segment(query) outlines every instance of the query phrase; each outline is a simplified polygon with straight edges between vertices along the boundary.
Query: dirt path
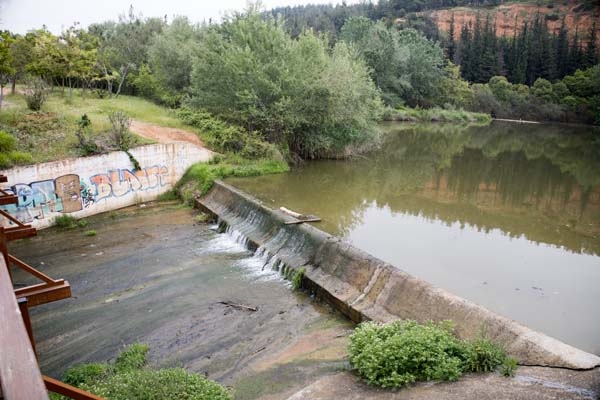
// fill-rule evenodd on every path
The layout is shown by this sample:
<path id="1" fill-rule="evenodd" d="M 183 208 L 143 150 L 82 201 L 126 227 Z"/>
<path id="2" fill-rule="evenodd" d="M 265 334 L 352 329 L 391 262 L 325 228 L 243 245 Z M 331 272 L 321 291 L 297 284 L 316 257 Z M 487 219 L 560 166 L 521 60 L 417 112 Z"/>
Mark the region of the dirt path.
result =
<path id="1" fill-rule="evenodd" d="M 195 133 L 181 129 L 165 127 L 144 122 L 135 120 L 132 120 L 130 130 L 135 133 L 145 138 L 153 140 L 161 143 L 184 142 L 191 143 L 201 147 L 205 147 L 203 143 Z"/>

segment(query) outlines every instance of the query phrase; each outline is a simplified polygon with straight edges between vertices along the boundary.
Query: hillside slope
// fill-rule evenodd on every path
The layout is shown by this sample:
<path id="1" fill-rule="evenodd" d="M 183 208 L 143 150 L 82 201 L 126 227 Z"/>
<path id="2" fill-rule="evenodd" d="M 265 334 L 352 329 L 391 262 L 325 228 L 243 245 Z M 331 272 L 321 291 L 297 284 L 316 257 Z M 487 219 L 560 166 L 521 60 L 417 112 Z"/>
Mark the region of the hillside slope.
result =
<path id="1" fill-rule="evenodd" d="M 574 34 L 577 29 L 581 38 L 587 38 L 595 20 L 600 20 L 600 3 L 592 9 L 588 9 L 579 1 L 568 0 L 564 1 L 552 1 L 541 4 L 537 1 L 505 3 L 495 7 L 483 7 L 479 8 L 461 7 L 428 11 L 422 13 L 432 19 L 441 31 L 448 32 L 451 24 L 452 15 L 454 15 L 455 27 L 455 38 L 459 37 L 462 25 L 470 23 L 474 24 L 477 17 L 485 18 L 489 15 L 496 23 L 496 29 L 497 35 L 510 37 L 522 27 L 524 21 L 532 20 L 538 12 L 545 17 L 550 31 L 558 34 L 564 17 L 569 34 Z M 598 41 L 600 46 L 600 24 L 596 24 Z"/>

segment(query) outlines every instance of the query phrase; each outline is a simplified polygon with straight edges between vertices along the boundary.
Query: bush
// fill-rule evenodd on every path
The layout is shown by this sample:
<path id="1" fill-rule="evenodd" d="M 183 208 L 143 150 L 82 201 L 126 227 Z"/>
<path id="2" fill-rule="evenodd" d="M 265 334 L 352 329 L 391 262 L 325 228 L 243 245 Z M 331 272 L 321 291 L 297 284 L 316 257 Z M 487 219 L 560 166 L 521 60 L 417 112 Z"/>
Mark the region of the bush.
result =
<path id="1" fill-rule="evenodd" d="M 110 400 L 150 399 L 171 400 L 231 400 L 231 393 L 218 383 L 209 380 L 199 374 L 189 373 L 180 368 L 153 370 L 144 369 L 148 347 L 141 344 L 133 344 L 122 351 L 113 365 L 107 364 L 85 364 L 71 368 L 64 373 L 63 378 L 64 382 Z M 65 399 L 60 396 L 53 396 L 54 399 Z"/>
<path id="2" fill-rule="evenodd" d="M 77 219 L 69 215 L 63 215 L 55 218 L 55 225 L 61 228 L 66 229 L 72 229 L 77 227 L 78 223 Z"/>
<path id="3" fill-rule="evenodd" d="M 215 382 L 211 381 L 199 374 L 189 373 L 180 368 L 173 368 L 156 371 L 144 370 L 136 370 L 112 375 L 107 379 L 81 385 L 82 389 L 93 393 L 109 400 L 153 399 L 168 400 L 229 400 L 233 397 L 224 387 Z"/>
<path id="4" fill-rule="evenodd" d="M 88 364 L 84 364 L 73 367 L 69 369 L 63 374 L 62 381 L 67 384 L 77 387 L 81 386 L 83 384 L 87 384 L 104 378 L 112 372 L 112 368 L 108 364 L 96 363 L 92 363 Z"/>
<path id="5" fill-rule="evenodd" d="M 459 340 L 454 334 L 452 324 L 448 321 L 437 324 L 430 322 L 423 325 L 411 320 L 403 320 L 384 325 L 372 322 L 361 323 L 350 337 L 349 352 L 350 363 L 369 384 L 390 388 L 397 388 L 416 381 L 431 380 L 457 380 L 463 372 L 478 371 L 492 371 L 504 362 L 506 357 L 501 347 L 485 339 L 478 339 L 471 343 Z"/>
<path id="6" fill-rule="evenodd" d="M 149 350 L 148 346 L 143 344 L 132 344 L 120 353 L 116 360 L 114 365 L 117 372 L 124 372 L 142 368 L 146 362 L 146 356 Z"/>
<path id="7" fill-rule="evenodd" d="M 91 124 L 91 121 L 87 115 L 88 114 L 83 114 L 77 121 L 78 128 L 75 133 L 79 141 L 78 146 L 84 156 L 90 155 L 97 154 L 101 152 L 101 150 L 97 144 L 95 143 L 88 137 Z"/>
<path id="8" fill-rule="evenodd" d="M 253 159 L 262 158 L 272 158 L 278 154 L 276 147 L 263 140 L 259 133 L 255 132 L 249 132 L 238 126 L 232 125 L 222 121 L 205 112 L 194 110 L 188 107 L 182 107 L 177 113 L 178 117 L 186 123 L 199 129 L 205 134 L 204 139 L 214 149 L 221 152 L 231 152 L 236 153 L 245 158 Z"/>
<path id="9" fill-rule="evenodd" d="M 506 355 L 504 349 L 499 345 L 486 338 L 479 338 L 466 344 L 466 351 L 467 357 L 465 361 L 465 371 L 470 372 L 489 372 L 493 371 L 505 361 Z"/>
<path id="10" fill-rule="evenodd" d="M 33 111 L 37 111 L 41 110 L 42 106 L 45 102 L 48 96 L 48 88 L 46 83 L 43 79 L 38 77 L 34 77 L 29 79 L 27 83 L 29 87 L 25 96 L 26 103 L 28 108 Z"/>
<path id="11" fill-rule="evenodd" d="M 111 111 L 108 116 L 111 127 L 111 135 L 115 146 L 121 150 L 128 151 L 135 143 L 135 139 L 129 130 L 131 124 L 131 120 L 126 113 L 119 111 Z"/>

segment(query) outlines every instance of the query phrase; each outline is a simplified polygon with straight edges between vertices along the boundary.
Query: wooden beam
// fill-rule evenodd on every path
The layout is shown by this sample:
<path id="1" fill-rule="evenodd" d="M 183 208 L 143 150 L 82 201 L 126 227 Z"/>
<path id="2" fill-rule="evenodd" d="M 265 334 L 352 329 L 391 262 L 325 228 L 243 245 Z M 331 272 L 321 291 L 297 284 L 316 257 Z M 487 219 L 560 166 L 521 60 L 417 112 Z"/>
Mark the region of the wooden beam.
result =
<path id="1" fill-rule="evenodd" d="M 34 353 L 37 354 L 36 350 L 35 341 L 33 335 L 31 321 L 29 312 L 28 307 L 28 303 L 27 298 L 21 298 L 16 300 L 17 301 L 23 320 L 29 338 L 33 349 Z"/>
<path id="2" fill-rule="evenodd" d="M 68 298 L 72 295 L 69 281 L 57 281 L 57 284 L 51 286 L 45 283 L 26 287 L 15 290 L 14 293 L 17 298 L 21 298 L 26 297 L 28 301 L 29 307 L 31 307 Z"/>
<path id="3" fill-rule="evenodd" d="M 53 279 L 45 274 L 30 266 L 24 262 L 13 256 L 8 254 L 9 263 L 18 267 L 24 270 L 30 274 L 45 282 L 49 284 L 54 284 L 60 281 L 58 281 Z"/>
<path id="4" fill-rule="evenodd" d="M 13 290 L 4 258 L 0 256 L 0 347 L 2 352 L 0 358 L 0 383 L 4 399 L 9 400 L 27 399 L 32 400 L 48 400 L 48 395 L 37 362 L 36 357 L 30 342 Z"/>
<path id="5" fill-rule="evenodd" d="M 0 175 L 0 183 L 7 183 L 8 181 L 8 180 L 7 176 L 3 175 Z"/>
<path id="6" fill-rule="evenodd" d="M 4 205 L 17 204 L 18 202 L 18 196 L 16 195 L 6 194 L 8 195 L 1 195 L 0 198 L 0 205 Z"/>
<path id="7" fill-rule="evenodd" d="M 43 380 L 45 384 L 48 391 L 62 395 L 75 400 L 104 400 L 103 398 L 69 385 L 65 383 L 55 379 L 49 377 L 44 375 Z"/>
<path id="8" fill-rule="evenodd" d="M 6 237 L 8 241 L 32 237 L 37 235 L 37 230 L 28 226 L 22 227 L 16 226 L 18 227 L 14 227 L 6 228 L 5 231 Z"/>

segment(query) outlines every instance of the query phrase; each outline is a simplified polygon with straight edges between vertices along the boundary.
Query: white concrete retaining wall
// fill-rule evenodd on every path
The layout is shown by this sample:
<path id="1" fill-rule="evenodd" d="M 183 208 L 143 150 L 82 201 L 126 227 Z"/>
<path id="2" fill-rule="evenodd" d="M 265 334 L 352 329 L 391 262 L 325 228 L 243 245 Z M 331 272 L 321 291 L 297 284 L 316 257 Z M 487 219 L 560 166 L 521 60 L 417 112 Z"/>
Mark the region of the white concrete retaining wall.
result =
<path id="1" fill-rule="evenodd" d="M 3 190 L 19 195 L 19 203 L 15 205 L 2 206 L 2 208 L 21 221 L 37 228 L 44 228 L 53 224 L 55 217 L 63 215 L 70 215 L 76 218 L 80 218 L 155 199 L 161 194 L 171 189 L 193 163 L 210 161 L 213 152 L 183 141 L 166 144 L 157 144 L 138 147 L 130 151 L 140 163 L 141 170 L 135 170 L 132 163 L 125 152 L 114 152 L 107 154 L 89 157 L 75 158 L 12 168 L 0 172 L 8 177 L 8 183 L 3 185 Z"/>

